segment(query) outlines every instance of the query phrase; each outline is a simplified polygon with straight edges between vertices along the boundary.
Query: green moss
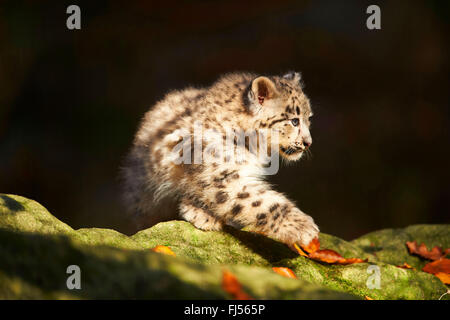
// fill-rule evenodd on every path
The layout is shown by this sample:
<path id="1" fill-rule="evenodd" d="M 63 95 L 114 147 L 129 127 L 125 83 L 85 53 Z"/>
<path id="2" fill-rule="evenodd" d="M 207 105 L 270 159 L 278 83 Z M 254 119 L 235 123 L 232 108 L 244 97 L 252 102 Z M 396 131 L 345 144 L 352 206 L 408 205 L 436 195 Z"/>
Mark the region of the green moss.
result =
<path id="1" fill-rule="evenodd" d="M 0 298 L 62 299 L 121 298 L 177 298 L 198 299 L 231 298 L 221 288 L 222 270 L 227 269 L 234 273 L 251 296 L 260 299 L 348 299 L 367 296 L 376 299 L 437 299 L 448 289 L 436 277 L 417 270 L 404 270 L 394 266 L 406 262 L 419 267 L 426 262 L 409 255 L 404 244 L 408 240 L 417 240 L 431 246 L 436 245 L 449 246 L 449 226 L 414 226 L 403 229 L 378 231 L 350 242 L 325 234 L 320 235 L 322 248 L 334 249 L 346 257 L 369 258 L 369 263 L 340 266 L 322 264 L 297 255 L 284 245 L 273 240 L 250 232 L 227 229 L 223 232 L 204 232 L 183 221 L 173 221 L 162 223 L 129 237 L 113 230 L 94 228 L 74 230 L 51 215 L 44 207 L 33 201 L 22 197 L 10 195 L 0 195 L 0 292 Z M 66 267 L 72 264 L 80 266 L 82 273 L 82 290 L 69 291 L 66 287 Z M 369 265 L 378 265 L 380 272 L 380 289 L 368 289 L 367 282 L 371 274 L 367 273 Z M 295 280 L 279 276 L 271 270 L 271 266 L 285 266 L 293 269 L 299 279 Z M 149 249 L 157 245 L 170 246 L 177 256 L 173 257 L 155 253 Z"/>
<path id="2" fill-rule="evenodd" d="M 435 246 L 439 246 L 446 248 L 450 248 L 450 225 L 416 225 L 401 229 L 386 229 L 370 233 L 352 241 L 351 243 L 359 247 L 372 256 L 376 260 L 395 265 L 401 265 L 406 262 L 417 269 L 421 270 L 428 261 L 422 259 L 414 255 L 410 255 L 405 244 L 408 241 L 417 241 L 418 244 L 425 243 L 429 249 Z"/>

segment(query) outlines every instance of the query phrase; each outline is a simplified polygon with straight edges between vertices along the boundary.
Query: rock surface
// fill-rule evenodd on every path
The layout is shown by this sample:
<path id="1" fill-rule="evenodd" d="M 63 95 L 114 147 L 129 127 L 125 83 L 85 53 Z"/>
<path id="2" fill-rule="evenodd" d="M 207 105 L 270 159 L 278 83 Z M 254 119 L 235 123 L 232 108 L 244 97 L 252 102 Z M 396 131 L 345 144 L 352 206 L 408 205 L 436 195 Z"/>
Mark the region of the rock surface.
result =
<path id="1" fill-rule="evenodd" d="M 423 242 L 429 247 L 438 245 L 446 248 L 450 247 L 450 225 L 417 225 L 402 229 L 387 229 L 371 233 L 350 242 L 321 233 L 320 237 L 321 247 L 335 250 L 345 257 L 368 258 L 368 263 L 343 266 L 322 264 L 300 256 L 294 253 L 281 243 L 253 233 L 228 229 L 223 232 L 203 232 L 184 221 L 172 221 L 159 224 L 129 237 L 113 230 L 94 228 L 74 230 L 51 215 L 46 209 L 36 202 L 19 196 L 0 194 L 0 299 L 136 299 L 222 299 L 231 298 L 221 287 L 223 269 L 235 274 L 248 294 L 257 299 L 349 299 L 369 297 L 375 299 L 439 299 L 448 289 L 434 276 L 420 271 L 427 261 L 408 254 L 405 241 Z M 81 290 L 68 290 L 65 283 L 69 275 L 65 271 L 69 265 L 78 265 L 81 270 Z M 297 280 L 282 277 L 272 271 L 271 266 L 283 266 L 291 268 L 297 275 Z M 176 254 L 176 258 L 150 251 L 156 245 L 168 245 Z M 395 267 L 406 262 L 417 270 L 407 270 Z M 380 281 L 376 282 L 377 274 Z"/>

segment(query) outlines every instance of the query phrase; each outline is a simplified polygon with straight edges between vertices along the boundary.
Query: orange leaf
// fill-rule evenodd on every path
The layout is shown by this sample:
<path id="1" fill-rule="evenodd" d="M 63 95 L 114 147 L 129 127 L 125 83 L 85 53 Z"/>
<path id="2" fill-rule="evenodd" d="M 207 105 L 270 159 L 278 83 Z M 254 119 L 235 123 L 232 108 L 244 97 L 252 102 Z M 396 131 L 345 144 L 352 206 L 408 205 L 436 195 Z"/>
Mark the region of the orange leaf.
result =
<path id="1" fill-rule="evenodd" d="M 344 259 L 341 255 L 334 251 L 329 249 L 325 249 L 323 250 L 319 250 L 310 254 L 309 256 L 311 259 L 318 260 L 324 262 L 331 263 L 335 263 L 339 261 Z"/>
<path id="2" fill-rule="evenodd" d="M 429 251 L 424 243 L 418 246 L 416 241 L 412 242 L 406 242 L 406 245 L 410 253 L 410 254 L 414 254 L 426 259 L 433 260 L 438 260 L 442 258 L 448 253 L 448 249 L 443 252 L 442 248 L 436 246 L 430 251 Z"/>
<path id="3" fill-rule="evenodd" d="M 305 252 L 311 253 L 315 252 L 320 249 L 320 243 L 318 238 L 314 238 L 307 246 L 303 247 L 302 247 Z"/>
<path id="4" fill-rule="evenodd" d="M 450 259 L 443 258 L 450 253 L 450 248 L 446 249 L 443 251 L 441 247 L 436 246 L 430 251 L 427 249 L 426 245 L 422 243 L 420 246 L 417 246 L 417 242 L 415 241 L 413 242 L 406 242 L 406 245 L 410 253 L 410 254 L 414 254 L 426 259 L 433 260 L 433 262 L 427 263 L 422 269 L 422 271 L 433 274 L 441 280 L 445 284 L 450 284 Z"/>
<path id="5" fill-rule="evenodd" d="M 441 259 L 429 263 L 424 266 L 422 270 L 425 272 L 433 274 L 441 273 L 445 273 L 450 274 L 450 259 Z"/>
<path id="6" fill-rule="evenodd" d="M 223 290 L 230 294 L 233 298 L 233 299 L 240 300 L 251 300 L 252 298 L 242 290 L 242 287 L 240 283 L 234 275 L 230 272 L 226 270 L 223 271 L 222 286 Z"/>
<path id="7" fill-rule="evenodd" d="M 294 245 L 293 245 L 296 250 L 301 256 L 308 257 L 308 256 L 298 245 L 294 243 Z"/>
<path id="8" fill-rule="evenodd" d="M 319 250 L 315 252 L 309 254 L 309 257 L 314 260 L 331 264 L 336 264 L 345 265 L 350 264 L 367 262 L 367 259 L 349 258 L 348 259 L 341 256 L 341 255 L 334 251 L 329 249 L 324 249 L 326 250 Z"/>
<path id="9" fill-rule="evenodd" d="M 405 262 L 403 265 L 396 266 L 396 267 L 404 269 L 414 269 L 415 271 L 415 268 L 414 268 Z"/>
<path id="10" fill-rule="evenodd" d="M 374 299 L 367 296 L 365 296 L 365 300 L 374 300 Z"/>
<path id="11" fill-rule="evenodd" d="M 450 274 L 441 272 L 439 272 L 434 275 L 439 278 L 444 284 L 449 285 L 450 285 Z"/>
<path id="12" fill-rule="evenodd" d="M 157 246 L 151 249 L 152 251 L 168 255 L 175 256 L 176 256 L 175 254 L 169 247 L 161 245 L 157 245 Z"/>
<path id="13" fill-rule="evenodd" d="M 368 259 L 352 258 L 344 258 L 344 260 L 342 261 L 337 262 L 337 264 L 344 265 L 360 263 L 364 263 L 368 262 Z"/>
<path id="14" fill-rule="evenodd" d="M 295 274 L 291 269 L 284 267 L 272 267 L 273 271 L 285 277 L 290 278 L 297 279 L 296 275 Z"/>
<path id="15" fill-rule="evenodd" d="M 358 263 L 367 262 L 367 259 L 363 260 L 358 258 L 345 258 L 335 251 L 329 249 L 319 250 L 320 246 L 319 238 L 314 238 L 308 245 L 300 247 L 296 244 L 293 245 L 297 252 L 301 255 L 317 261 L 324 262 L 331 264 L 339 264 L 344 265 Z M 307 255 L 304 251 L 308 252 Z"/>
<path id="16" fill-rule="evenodd" d="M 444 284 L 450 284 L 450 259 L 443 259 L 437 260 L 429 263 L 424 266 L 422 270 L 425 272 L 433 274 L 439 278 Z"/>

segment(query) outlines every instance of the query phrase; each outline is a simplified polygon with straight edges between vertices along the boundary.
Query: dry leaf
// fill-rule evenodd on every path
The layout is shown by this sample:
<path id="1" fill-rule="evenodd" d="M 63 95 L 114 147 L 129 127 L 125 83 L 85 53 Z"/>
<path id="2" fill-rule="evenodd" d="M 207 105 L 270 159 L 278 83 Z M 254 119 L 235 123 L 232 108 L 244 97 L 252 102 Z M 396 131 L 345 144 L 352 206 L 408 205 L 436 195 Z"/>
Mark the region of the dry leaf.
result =
<path id="1" fill-rule="evenodd" d="M 297 279 L 296 275 L 295 274 L 291 269 L 284 267 L 272 267 L 273 271 L 285 277 L 290 278 Z"/>
<path id="2" fill-rule="evenodd" d="M 301 256 L 308 257 L 308 255 L 296 244 L 293 245 L 296 250 Z"/>
<path id="3" fill-rule="evenodd" d="M 411 269 L 415 270 L 415 268 L 411 266 L 405 262 L 404 264 L 403 262 L 403 265 L 396 266 L 396 267 L 404 269 Z"/>
<path id="4" fill-rule="evenodd" d="M 450 259 L 443 259 L 445 258 L 431 262 L 427 264 L 423 267 L 422 271 L 433 274 L 439 278 L 444 284 L 450 284 Z"/>
<path id="5" fill-rule="evenodd" d="M 175 256 L 176 256 L 175 254 L 169 247 L 161 245 L 157 245 L 157 246 L 151 249 L 152 251 L 168 255 Z"/>
<path id="6" fill-rule="evenodd" d="M 365 296 L 365 300 L 374 300 L 374 299 L 367 296 Z"/>
<path id="7" fill-rule="evenodd" d="M 422 270 L 422 271 L 433 274 L 440 273 L 445 273 L 450 274 L 450 259 L 441 259 L 429 263 L 424 266 Z"/>
<path id="8" fill-rule="evenodd" d="M 336 264 L 345 265 L 350 264 L 367 262 L 367 259 L 363 260 L 364 259 L 352 258 L 345 258 L 335 251 L 329 249 L 319 250 L 320 246 L 319 238 L 315 238 L 306 246 L 302 246 L 301 248 L 296 244 L 294 244 L 294 247 L 299 254 L 301 255 L 317 261 L 324 262 L 331 264 Z M 307 255 L 304 251 L 308 252 Z"/>
<path id="9" fill-rule="evenodd" d="M 318 238 L 314 238 L 307 246 L 303 247 L 304 251 L 305 251 L 311 254 L 312 253 L 318 251 L 320 248 L 320 243 Z"/>
<path id="10" fill-rule="evenodd" d="M 450 274 L 441 272 L 439 272 L 434 275 L 439 278 L 444 284 L 449 285 L 450 285 Z"/>
<path id="11" fill-rule="evenodd" d="M 226 270 L 223 271 L 222 286 L 223 290 L 230 294 L 233 298 L 233 299 L 240 300 L 251 300 L 252 298 L 242 290 L 242 286 L 235 276 L 230 272 Z"/>
<path id="12" fill-rule="evenodd" d="M 408 249 L 410 254 L 414 254 L 426 259 L 433 260 L 438 260 L 442 258 L 447 254 L 449 249 L 446 249 L 444 252 L 441 247 L 436 246 L 429 251 L 424 243 L 418 246 L 416 241 L 412 242 L 406 242 L 406 245 Z"/>
<path id="13" fill-rule="evenodd" d="M 309 255 L 310 258 L 315 260 L 318 261 L 325 262 L 331 264 L 336 264 L 345 265 L 350 264 L 367 262 L 367 259 L 349 258 L 348 259 L 341 256 L 341 255 L 334 251 L 329 249 L 324 249 L 326 250 L 319 250 L 314 252 Z"/>
<path id="14" fill-rule="evenodd" d="M 410 253 L 410 254 L 414 254 L 426 259 L 433 260 L 433 262 L 427 263 L 422 269 L 422 271 L 432 274 L 436 276 L 445 284 L 450 284 L 450 259 L 443 258 L 450 253 L 450 249 L 446 249 L 444 250 L 440 247 L 436 246 L 429 251 L 424 243 L 418 246 L 416 241 L 413 242 L 406 242 L 406 245 Z"/>

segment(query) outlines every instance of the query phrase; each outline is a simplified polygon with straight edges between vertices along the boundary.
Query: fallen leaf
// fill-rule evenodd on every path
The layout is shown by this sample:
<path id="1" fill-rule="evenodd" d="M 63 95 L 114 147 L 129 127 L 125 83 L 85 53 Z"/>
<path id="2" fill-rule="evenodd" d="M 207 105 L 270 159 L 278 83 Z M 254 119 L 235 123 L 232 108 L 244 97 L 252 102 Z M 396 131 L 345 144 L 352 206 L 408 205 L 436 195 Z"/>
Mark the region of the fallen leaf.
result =
<path id="1" fill-rule="evenodd" d="M 295 274 L 291 269 L 284 267 L 272 267 L 273 271 L 285 277 L 290 278 L 297 279 L 296 275 Z"/>
<path id="2" fill-rule="evenodd" d="M 450 285 L 450 274 L 441 272 L 439 272 L 434 275 L 439 278 L 444 284 L 449 285 Z"/>
<path id="3" fill-rule="evenodd" d="M 374 299 L 367 296 L 363 297 L 366 299 L 364 300 L 374 300 Z"/>
<path id="4" fill-rule="evenodd" d="M 422 271 L 433 274 L 439 278 L 444 284 L 450 284 L 450 259 L 446 259 L 445 258 L 431 262 L 427 264 L 423 267 Z"/>
<path id="5" fill-rule="evenodd" d="M 157 246 L 151 249 L 152 251 L 168 255 L 175 256 L 177 255 L 169 248 L 169 247 L 161 245 L 157 245 Z"/>
<path id="6" fill-rule="evenodd" d="M 429 251 L 424 243 L 418 246 L 416 241 L 411 242 L 407 241 L 406 245 L 410 253 L 410 254 L 414 254 L 426 259 L 433 260 L 438 260 L 444 257 L 449 252 L 449 248 L 444 251 L 440 247 L 436 246 Z"/>
<path id="7" fill-rule="evenodd" d="M 433 274 L 441 273 L 445 273 L 450 274 L 450 259 L 441 259 L 429 263 L 424 266 L 422 270 L 422 271 Z"/>
<path id="8" fill-rule="evenodd" d="M 296 250 L 301 256 L 308 257 L 308 255 L 296 244 L 293 245 Z"/>
<path id="9" fill-rule="evenodd" d="M 314 260 L 324 262 L 331 264 L 336 264 L 345 265 L 350 264 L 367 262 L 367 259 L 363 260 L 364 259 L 352 258 L 345 258 L 340 255 L 340 254 L 333 250 L 327 249 L 323 249 L 325 250 L 319 250 L 309 254 L 309 257 Z"/>
<path id="10" fill-rule="evenodd" d="M 403 265 L 396 266 L 396 267 L 404 269 L 411 269 L 415 270 L 415 268 L 411 266 L 407 263 L 405 263 L 407 262 L 403 263 Z"/>
<path id="11" fill-rule="evenodd" d="M 305 251 L 311 254 L 312 253 L 318 251 L 320 248 L 320 243 L 318 238 L 314 238 L 307 246 L 303 247 L 304 251 Z"/>
<path id="12" fill-rule="evenodd" d="M 233 298 L 233 299 L 240 300 L 252 300 L 252 298 L 248 294 L 243 291 L 242 286 L 234 274 L 224 269 L 223 273 L 222 282 L 222 286 L 223 290 L 230 294 Z"/>
<path id="13" fill-rule="evenodd" d="M 300 247 L 296 244 L 294 244 L 294 247 L 299 254 L 303 256 L 317 261 L 324 262 L 331 264 L 336 264 L 345 265 L 350 264 L 367 262 L 369 260 L 365 259 L 365 260 L 357 258 L 345 258 L 335 251 L 329 249 L 319 250 L 320 246 L 319 238 L 314 238 L 308 245 Z M 304 251 L 308 252 L 307 255 Z"/>
<path id="14" fill-rule="evenodd" d="M 433 274 L 441 280 L 445 284 L 450 284 L 450 259 L 443 258 L 450 253 L 450 247 L 444 250 L 440 247 L 436 246 L 429 251 L 424 243 L 418 246 L 416 241 L 412 242 L 406 242 L 406 245 L 410 254 L 414 254 L 429 260 L 434 260 L 431 262 L 426 264 L 422 269 L 422 271 Z"/>

